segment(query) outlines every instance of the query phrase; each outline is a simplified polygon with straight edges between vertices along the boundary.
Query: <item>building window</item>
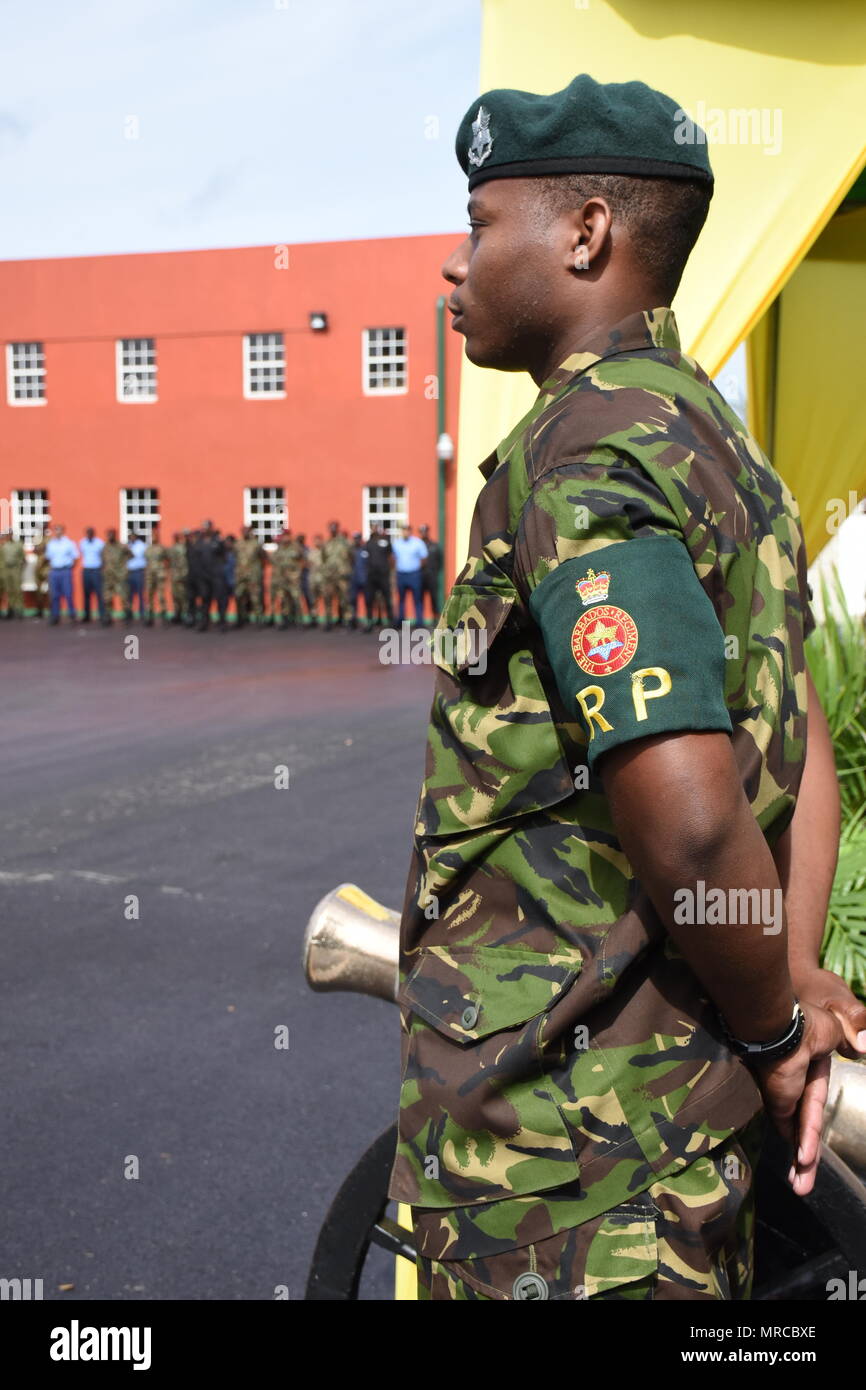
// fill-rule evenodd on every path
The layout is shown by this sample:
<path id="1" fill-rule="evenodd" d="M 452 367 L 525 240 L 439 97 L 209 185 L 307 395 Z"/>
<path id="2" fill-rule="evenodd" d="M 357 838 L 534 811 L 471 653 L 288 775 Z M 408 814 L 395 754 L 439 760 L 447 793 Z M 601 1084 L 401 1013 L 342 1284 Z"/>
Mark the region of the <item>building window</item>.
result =
<path id="1" fill-rule="evenodd" d="M 155 339 L 150 338 L 119 339 L 116 344 L 116 380 L 117 400 L 124 402 L 149 402 L 157 400 L 157 377 Z"/>
<path id="2" fill-rule="evenodd" d="M 17 540 L 31 542 L 41 537 L 50 520 L 49 496 L 47 490 L 31 489 L 12 490 L 11 498 L 12 504 L 11 528 Z M 4 518 L 4 530 L 10 528 L 6 527 Z"/>
<path id="3" fill-rule="evenodd" d="M 34 405 L 46 403 L 44 346 L 42 342 L 12 342 L 7 345 L 7 400 L 10 405 Z"/>
<path id="4" fill-rule="evenodd" d="M 244 524 L 251 527 L 257 538 L 263 542 L 275 541 L 287 524 L 287 509 L 284 487 L 245 487 L 244 492 Z"/>
<path id="5" fill-rule="evenodd" d="M 408 490 L 403 486 L 377 485 L 363 487 L 363 536 L 368 537 L 374 525 L 380 524 L 389 536 L 396 535 L 401 527 L 408 523 Z"/>
<path id="6" fill-rule="evenodd" d="M 405 328 L 376 328 L 363 330 L 362 339 L 362 381 L 364 394 L 386 394 L 405 393 L 407 389 L 407 356 L 406 333 Z"/>
<path id="7" fill-rule="evenodd" d="M 138 535 L 143 535 L 149 542 L 153 530 L 159 523 L 160 519 L 158 490 L 153 488 L 127 488 L 120 491 L 120 538 L 123 543 L 127 542 L 132 532 Z"/>
<path id="8" fill-rule="evenodd" d="M 285 367 L 283 334 L 278 332 L 248 334 L 244 338 L 244 397 L 251 399 L 266 397 L 285 397 Z"/>

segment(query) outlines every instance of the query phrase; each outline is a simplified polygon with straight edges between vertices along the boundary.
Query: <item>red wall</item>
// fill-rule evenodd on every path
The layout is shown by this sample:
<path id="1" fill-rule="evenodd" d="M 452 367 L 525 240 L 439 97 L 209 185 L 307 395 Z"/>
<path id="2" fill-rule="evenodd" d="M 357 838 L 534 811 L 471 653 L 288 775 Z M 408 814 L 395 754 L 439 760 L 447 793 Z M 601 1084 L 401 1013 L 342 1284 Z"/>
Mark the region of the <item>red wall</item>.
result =
<path id="1" fill-rule="evenodd" d="M 120 487 L 158 487 L 164 538 L 209 516 L 221 529 L 237 531 L 242 523 L 243 486 L 285 486 L 291 528 L 312 535 L 334 517 L 349 533 L 361 528 L 363 484 L 403 484 L 409 488 L 410 521 L 438 531 L 436 479 L 436 400 L 427 398 L 436 372 L 435 299 L 450 288 L 440 276 L 441 265 L 462 234 L 305 244 L 281 248 L 289 267 L 277 269 L 278 247 L 0 262 L 0 336 L 3 342 L 37 339 L 45 344 L 47 405 L 9 406 L 4 380 L 0 397 L 0 497 L 8 498 L 12 488 L 46 488 L 53 520 L 63 522 L 76 541 L 87 524 L 103 531 L 118 524 Z M 362 394 L 362 328 L 405 325 L 408 339 L 408 392 L 404 395 L 370 397 Z M 243 334 L 277 330 L 285 333 L 285 399 L 246 400 L 243 395 Z M 130 404 L 116 400 L 115 341 L 123 336 L 156 338 L 158 402 Z M 462 346 L 446 315 L 447 430 L 456 441 L 459 364 Z M 315 333 L 307 325 L 311 310 L 328 313 L 328 332 Z M 453 463 L 449 467 L 449 534 L 453 529 Z M 448 545 L 448 574 L 453 577 L 453 545 Z"/>

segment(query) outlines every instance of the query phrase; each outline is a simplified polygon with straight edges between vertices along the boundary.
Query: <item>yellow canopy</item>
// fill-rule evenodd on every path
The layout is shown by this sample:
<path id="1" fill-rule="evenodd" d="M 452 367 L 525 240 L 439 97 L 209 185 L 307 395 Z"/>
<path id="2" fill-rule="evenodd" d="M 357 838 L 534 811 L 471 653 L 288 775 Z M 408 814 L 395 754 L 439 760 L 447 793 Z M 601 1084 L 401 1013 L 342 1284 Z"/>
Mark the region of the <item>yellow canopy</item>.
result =
<path id="1" fill-rule="evenodd" d="M 665 0 L 484 0 L 480 91 L 503 86 L 555 92 L 582 70 L 602 81 L 643 80 L 673 96 L 708 135 L 716 186 L 709 217 L 674 303 L 684 347 L 713 375 L 758 323 L 833 214 L 866 161 L 866 7 L 849 0 L 728 0 L 718 4 Z M 805 411 L 815 388 L 803 379 L 835 331 L 808 298 L 831 287 L 832 312 L 843 309 L 847 292 L 832 260 L 814 261 L 783 308 L 776 385 L 794 360 L 796 371 L 776 401 L 775 462 L 802 503 L 811 557 L 825 532 L 826 497 L 844 496 L 857 468 L 834 434 L 832 452 L 815 416 L 810 416 L 810 456 L 792 436 L 799 427 L 794 401 Z M 456 568 L 464 561 L 472 508 L 481 480 L 477 467 L 529 407 L 538 392 L 529 376 L 481 370 L 463 360 L 458 447 Z M 772 323 L 762 328 L 764 350 L 752 355 L 752 384 L 772 375 Z M 831 360 L 852 367 L 830 342 L 827 379 Z"/>
<path id="2" fill-rule="evenodd" d="M 864 406 L 863 334 L 866 321 L 866 206 L 836 214 L 748 340 L 749 398 L 755 404 L 751 423 L 761 443 L 798 497 L 810 560 L 832 538 L 866 485 L 866 410 Z"/>

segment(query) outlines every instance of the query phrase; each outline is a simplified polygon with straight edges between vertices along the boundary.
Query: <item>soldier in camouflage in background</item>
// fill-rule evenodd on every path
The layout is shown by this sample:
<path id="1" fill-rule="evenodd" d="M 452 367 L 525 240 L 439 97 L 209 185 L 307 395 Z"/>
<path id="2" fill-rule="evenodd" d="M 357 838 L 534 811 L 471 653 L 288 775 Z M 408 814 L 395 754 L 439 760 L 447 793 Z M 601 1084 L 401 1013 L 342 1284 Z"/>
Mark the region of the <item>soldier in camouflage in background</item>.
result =
<path id="1" fill-rule="evenodd" d="M 44 612 L 44 597 L 47 597 L 49 566 L 46 553 L 47 542 L 50 537 L 51 531 L 50 525 L 46 524 L 43 528 L 43 535 L 34 542 L 35 567 L 34 580 L 35 584 L 34 601 L 37 617 L 42 619 Z"/>
<path id="2" fill-rule="evenodd" d="M 313 545 L 307 549 L 306 560 L 306 582 L 311 621 L 314 626 L 318 621 L 317 607 L 322 594 L 322 555 L 324 544 L 324 540 L 321 534 L 316 534 L 313 539 Z"/>
<path id="3" fill-rule="evenodd" d="M 187 592 L 188 562 L 186 538 L 185 533 L 174 532 L 172 545 L 167 548 L 167 553 L 172 602 L 172 625 L 184 622 L 187 612 Z"/>
<path id="4" fill-rule="evenodd" d="M 23 618 L 24 613 L 23 604 L 22 581 L 25 559 L 24 547 L 21 541 L 14 538 L 13 534 L 10 530 L 3 537 L 0 546 L 0 582 L 5 593 L 7 610 L 6 618 Z"/>
<path id="5" fill-rule="evenodd" d="M 130 553 L 128 547 L 118 541 L 116 529 L 111 529 L 106 531 L 106 541 L 102 554 L 103 582 L 103 595 L 105 610 L 105 615 L 102 621 L 106 625 L 111 624 L 113 613 L 114 596 L 119 597 L 123 616 L 128 613 L 129 594 L 127 563 Z"/>
<path id="6" fill-rule="evenodd" d="M 290 532 L 290 539 L 287 547 L 288 555 L 286 563 L 286 580 L 288 600 L 288 611 L 291 621 L 298 626 L 304 626 L 302 587 L 303 572 L 306 561 L 306 550 L 301 538 L 292 538 Z"/>
<path id="7" fill-rule="evenodd" d="M 329 628 L 343 624 L 348 624 L 351 618 L 351 605 L 349 599 L 349 584 L 352 567 L 352 546 L 348 537 L 340 533 L 339 524 L 333 520 L 328 527 L 328 536 L 321 548 L 321 587 L 326 627 Z M 332 608 L 336 603 L 336 618 L 332 618 Z"/>
<path id="8" fill-rule="evenodd" d="M 242 625 L 252 617 L 261 624 L 263 615 L 263 567 L 265 559 L 264 548 L 250 526 L 244 526 L 236 546 L 235 598 L 238 627 Z"/>
<path id="9" fill-rule="evenodd" d="M 168 556 L 167 548 L 161 545 L 158 528 L 154 528 L 150 541 L 145 550 L 146 567 L 145 572 L 145 591 L 146 625 L 152 627 L 158 602 L 160 618 L 165 622 L 167 617 L 165 593 L 166 563 Z"/>
<path id="10" fill-rule="evenodd" d="M 457 155 L 469 178 L 471 233 L 445 264 L 455 322 L 475 365 L 529 371 L 539 390 L 535 404 L 484 463 L 468 554 L 433 637 L 436 683 L 401 926 L 402 1077 L 397 1147 L 388 1196 L 412 1205 L 422 1300 L 749 1299 L 753 1280 L 754 1173 L 768 1117 L 792 1147 L 791 1186 L 801 1196 L 813 1188 L 831 1050 L 855 1056 L 866 1013 L 841 980 L 817 966 L 837 847 L 838 791 L 830 736 L 805 664 L 804 641 L 812 627 L 799 513 L 791 493 L 701 367 L 683 352 L 670 304 L 710 203 L 712 178 L 705 141 L 676 142 L 677 104 L 639 82 L 601 86 L 585 75 L 551 96 L 495 90 L 474 103 L 458 130 Z M 717 907 L 704 911 L 707 884 Z"/>
<path id="11" fill-rule="evenodd" d="M 270 607 L 273 623 L 285 630 L 289 625 L 290 615 L 293 619 L 300 616 L 300 607 L 296 599 L 299 595 L 299 572 L 297 564 L 298 548 L 290 531 L 283 531 L 278 538 L 276 550 L 271 557 Z"/>

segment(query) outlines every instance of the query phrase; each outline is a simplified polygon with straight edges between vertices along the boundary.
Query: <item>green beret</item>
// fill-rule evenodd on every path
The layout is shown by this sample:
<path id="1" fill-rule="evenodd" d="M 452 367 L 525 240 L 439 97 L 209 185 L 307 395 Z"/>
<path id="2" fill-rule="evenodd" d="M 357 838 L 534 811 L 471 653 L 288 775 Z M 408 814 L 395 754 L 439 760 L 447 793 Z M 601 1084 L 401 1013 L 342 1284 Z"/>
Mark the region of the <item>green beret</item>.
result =
<path id="1" fill-rule="evenodd" d="M 465 114 L 459 126 L 456 142 L 457 157 L 469 180 L 469 190 L 489 179 L 575 173 L 603 173 L 696 179 L 714 185 L 705 136 L 673 99 L 639 81 L 600 84 L 587 74 L 580 74 L 561 91 L 546 95 L 511 89 L 497 89 L 484 93 Z"/>

